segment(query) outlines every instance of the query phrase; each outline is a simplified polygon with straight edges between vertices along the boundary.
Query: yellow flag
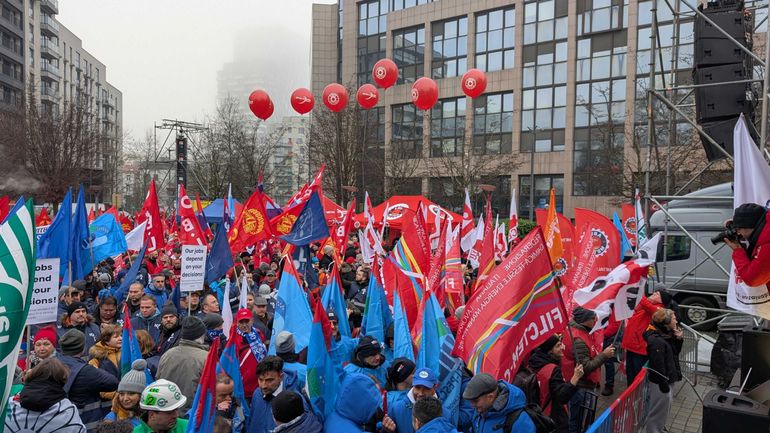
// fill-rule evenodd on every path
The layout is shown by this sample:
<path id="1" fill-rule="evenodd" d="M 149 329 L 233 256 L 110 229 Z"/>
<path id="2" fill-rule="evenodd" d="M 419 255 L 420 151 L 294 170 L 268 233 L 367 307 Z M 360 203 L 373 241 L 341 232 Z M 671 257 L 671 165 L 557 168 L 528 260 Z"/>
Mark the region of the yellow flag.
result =
<path id="1" fill-rule="evenodd" d="M 551 188 L 550 192 L 549 205 L 547 213 L 546 224 L 544 228 L 544 234 L 545 240 L 551 259 L 552 264 L 555 264 L 559 258 L 563 257 L 563 248 L 556 208 L 555 197 L 555 189 Z"/>

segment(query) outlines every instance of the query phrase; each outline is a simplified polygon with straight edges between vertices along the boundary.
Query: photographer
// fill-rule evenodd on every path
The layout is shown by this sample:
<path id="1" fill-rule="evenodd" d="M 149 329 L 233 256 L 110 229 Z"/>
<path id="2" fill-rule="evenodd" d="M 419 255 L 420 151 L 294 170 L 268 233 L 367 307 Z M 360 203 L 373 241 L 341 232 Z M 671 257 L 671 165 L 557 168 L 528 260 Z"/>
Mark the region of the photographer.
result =
<path id="1" fill-rule="evenodd" d="M 736 268 L 737 276 L 749 286 L 761 286 L 770 284 L 770 224 L 768 220 L 770 214 L 763 206 L 752 203 L 745 203 L 735 209 L 732 220 L 727 222 L 725 234 L 729 232 L 731 226 L 738 237 L 724 237 L 724 241 L 733 251 L 732 258 Z M 741 240 L 746 241 L 747 245 L 742 244 Z"/>

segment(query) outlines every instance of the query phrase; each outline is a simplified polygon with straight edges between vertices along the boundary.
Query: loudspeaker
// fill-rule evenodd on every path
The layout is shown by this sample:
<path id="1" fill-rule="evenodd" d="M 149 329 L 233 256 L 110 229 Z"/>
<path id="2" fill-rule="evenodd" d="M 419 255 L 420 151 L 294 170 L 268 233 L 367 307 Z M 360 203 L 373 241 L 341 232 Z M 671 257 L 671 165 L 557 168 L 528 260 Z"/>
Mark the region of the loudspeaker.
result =
<path id="1" fill-rule="evenodd" d="M 745 390 L 750 390 L 770 379 L 770 330 L 764 328 L 754 327 L 746 327 L 743 332 L 743 340 L 741 364 L 741 383 L 743 383 L 751 367 L 751 371 L 746 382 Z"/>
<path id="2" fill-rule="evenodd" d="M 699 126 L 724 149 L 732 156 L 734 152 L 733 141 L 733 130 L 738 117 L 725 120 L 703 123 Z M 708 160 L 712 161 L 726 158 L 725 155 L 717 149 L 704 137 L 700 134 L 700 138 Z"/>
<path id="3" fill-rule="evenodd" d="M 729 11 L 712 13 L 708 13 L 710 8 L 705 11 L 709 19 L 713 21 L 717 26 L 728 33 L 732 37 L 740 41 L 745 41 L 746 28 L 745 23 L 746 23 L 745 16 L 742 11 Z M 725 38 L 724 34 L 717 29 L 710 23 L 698 16 L 695 23 L 695 38 L 716 38 L 720 39 Z"/>
<path id="4" fill-rule="evenodd" d="M 747 83 L 695 88 L 696 113 L 699 122 L 707 122 L 737 116 L 742 112 L 749 114 L 751 110 L 751 102 L 747 97 Z M 733 64 L 711 67 L 697 68 L 695 72 L 695 84 L 708 84 L 743 80 L 747 79 L 747 72 L 742 63 Z"/>
<path id="5" fill-rule="evenodd" d="M 748 432 L 767 432 L 770 427 L 770 408 L 746 397 L 731 394 L 719 389 L 714 389 L 707 394 L 703 401 L 702 433 Z"/>
<path id="6" fill-rule="evenodd" d="M 743 63 L 747 56 L 743 50 L 733 42 L 725 38 L 695 38 L 695 49 L 694 54 L 696 67 L 714 66 L 718 65 L 736 63 Z"/>

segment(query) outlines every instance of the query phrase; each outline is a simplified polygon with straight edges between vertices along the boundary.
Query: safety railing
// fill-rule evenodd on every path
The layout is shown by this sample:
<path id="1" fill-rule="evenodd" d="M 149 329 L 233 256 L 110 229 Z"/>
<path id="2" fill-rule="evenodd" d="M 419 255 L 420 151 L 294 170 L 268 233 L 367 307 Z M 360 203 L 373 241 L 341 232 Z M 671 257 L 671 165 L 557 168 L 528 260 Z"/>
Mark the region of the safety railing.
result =
<path id="1" fill-rule="evenodd" d="M 680 323 L 683 333 L 683 343 L 679 358 L 682 375 L 690 381 L 693 386 L 697 384 L 699 375 L 709 371 L 710 365 L 710 349 L 708 356 L 700 356 L 701 345 L 710 344 L 712 347 L 716 340 L 712 337 L 697 331 L 685 324 Z"/>
<path id="2" fill-rule="evenodd" d="M 602 413 L 597 418 L 591 426 L 589 426 L 585 433 L 639 433 L 644 427 L 648 408 L 647 391 L 648 393 L 647 370 L 643 369 L 636 377 L 632 384 Z"/>

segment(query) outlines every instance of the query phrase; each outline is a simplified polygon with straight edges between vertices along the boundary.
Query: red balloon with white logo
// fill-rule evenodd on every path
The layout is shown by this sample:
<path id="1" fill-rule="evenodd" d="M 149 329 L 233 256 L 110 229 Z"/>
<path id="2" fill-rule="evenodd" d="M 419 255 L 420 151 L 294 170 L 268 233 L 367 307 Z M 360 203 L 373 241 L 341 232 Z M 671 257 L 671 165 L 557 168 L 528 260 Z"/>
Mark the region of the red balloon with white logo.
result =
<path id="1" fill-rule="evenodd" d="M 486 88 L 487 80 L 484 72 L 477 69 L 470 69 L 463 75 L 461 85 L 463 91 L 468 97 L 475 98 L 482 94 Z"/>
<path id="2" fill-rule="evenodd" d="M 273 113 L 272 102 L 268 94 L 262 90 L 254 90 L 249 97 L 249 107 L 253 114 L 260 119 L 267 120 Z"/>
<path id="3" fill-rule="evenodd" d="M 438 87 L 435 81 L 427 77 L 421 77 L 413 83 L 411 94 L 412 92 L 412 101 L 416 107 L 422 110 L 428 110 L 432 108 L 438 100 L 439 94 Z"/>
<path id="4" fill-rule="evenodd" d="M 377 103 L 379 99 L 378 89 L 372 84 L 367 83 L 360 86 L 356 94 L 357 100 L 360 106 L 365 109 L 370 109 L 374 107 Z"/>
<path id="5" fill-rule="evenodd" d="M 375 83 L 381 88 L 386 89 L 394 85 L 398 78 L 398 69 L 396 64 L 391 60 L 386 58 L 378 61 L 375 64 L 372 71 L 372 77 Z"/>
<path id="6" fill-rule="evenodd" d="M 324 88 L 322 96 L 324 103 L 331 112 L 340 112 L 346 107 L 348 100 L 348 93 L 346 88 L 340 84 L 336 83 L 331 83 Z"/>
<path id="7" fill-rule="evenodd" d="M 309 112 L 313 109 L 315 100 L 313 95 L 311 91 L 305 88 L 297 88 L 291 95 L 291 104 L 294 110 L 301 115 L 305 114 Z"/>

